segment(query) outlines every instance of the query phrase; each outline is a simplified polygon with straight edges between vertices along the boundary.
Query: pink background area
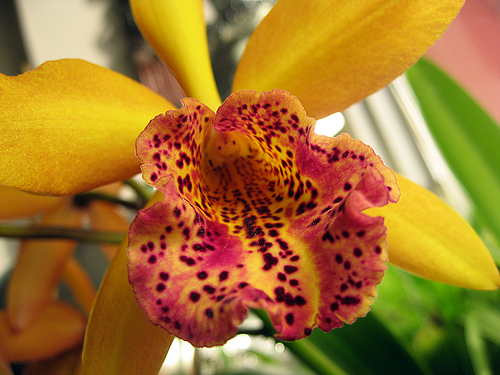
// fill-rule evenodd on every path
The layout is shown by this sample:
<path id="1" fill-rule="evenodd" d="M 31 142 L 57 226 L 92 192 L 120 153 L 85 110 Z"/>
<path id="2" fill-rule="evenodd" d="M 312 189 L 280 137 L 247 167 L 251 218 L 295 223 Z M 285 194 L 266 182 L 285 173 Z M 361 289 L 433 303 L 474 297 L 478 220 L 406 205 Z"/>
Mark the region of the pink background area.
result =
<path id="1" fill-rule="evenodd" d="M 500 124 L 500 0 L 467 0 L 461 11 L 444 35 L 429 51 L 427 56 L 452 76 L 475 100 L 479 102 L 488 113 Z"/>

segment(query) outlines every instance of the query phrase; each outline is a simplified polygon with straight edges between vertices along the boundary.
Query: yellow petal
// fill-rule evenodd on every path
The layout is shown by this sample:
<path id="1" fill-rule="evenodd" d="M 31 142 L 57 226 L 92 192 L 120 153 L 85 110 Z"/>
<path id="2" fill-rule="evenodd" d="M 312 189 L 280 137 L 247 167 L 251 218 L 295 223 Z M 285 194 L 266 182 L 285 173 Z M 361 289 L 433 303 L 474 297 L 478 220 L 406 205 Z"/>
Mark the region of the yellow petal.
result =
<path id="1" fill-rule="evenodd" d="M 33 322 L 41 310 L 52 298 L 53 293 L 61 278 L 67 261 L 76 246 L 75 241 L 65 240 L 27 240 L 22 242 L 20 254 L 9 282 L 7 293 L 7 309 L 13 330 L 23 330 Z M 42 221 L 42 225 L 64 226 L 70 228 L 78 228 L 81 224 L 81 215 L 70 203 L 48 214 Z"/>
<path id="2" fill-rule="evenodd" d="M 6 312 L 0 312 L 0 336 L 5 346 L 7 358 L 10 362 L 33 361 L 52 357 L 78 344 L 83 339 L 85 328 L 85 320 L 78 310 L 63 302 L 53 302 L 41 311 L 35 322 L 27 329 L 17 333 L 14 333 L 9 326 Z"/>
<path id="3" fill-rule="evenodd" d="M 206 31 L 203 13 L 203 0 L 131 0 L 130 2 L 136 22 L 143 36 L 172 71 L 188 97 L 192 97 L 200 100 L 214 110 L 221 104 L 212 71 L 206 35 Z"/>
<path id="4" fill-rule="evenodd" d="M 400 200 L 397 204 L 366 210 L 371 215 L 384 216 L 387 229 L 387 235 L 389 258 L 391 263 L 407 271 L 428 279 L 466 288 L 491 290 L 500 288 L 500 277 L 496 266 L 486 247 L 468 223 L 447 205 L 433 194 L 425 189 L 398 175 L 398 184 L 402 192 Z"/>
<path id="5" fill-rule="evenodd" d="M 6 219 L 26 216 L 30 216 L 36 213 L 44 212 L 53 207 L 62 204 L 65 200 L 65 198 L 41 196 L 27 193 L 16 189 L 0 186 L 0 219 Z"/>
<path id="6" fill-rule="evenodd" d="M 152 117 L 173 107 L 168 101 L 132 80 L 110 70 L 79 60 L 60 60 L 46 63 L 34 70 L 15 77 L 0 75 L 0 131 L 2 135 L 0 139 L 0 184 L 36 193 L 61 195 L 81 192 L 111 182 L 128 178 L 139 171 L 139 165 L 134 152 L 134 141 Z"/>
<path id="7" fill-rule="evenodd" d="M 91 228 L 98 231 L 121 232 L 125 233 L 128 231 L 129 223 L 124 216 L 115 205 L 106 202 L 95 200 L 90 205 L 88 210 Z M 102 244 L 100 246 L 107 258 L 111 260 L 114 256 L 118 248 L 118 245 Z"/>
<path id="8" fill-rule="evenodd" d="M 234 81 L 233 90 L 254 89 L 259 92 L 278 88 L 288 91 L 299 98 L 308 115 L 318 119 L 343 109 L 386 85 L 412 65 L 441 35 L 462 6 L 463 0 L 434 1 L 430 0 L 336 0 L 319 0 L 313 1 L 287 0 L 279 1 L 254 32 L 241 59 Z"/>
<path id="9" fill-rule="evenodd" d="M 139 374 L 157 374 L 174 337 L 162 329 L 150 323 L 144 312 L 138 305 L 128 280 L 127 267 L 128 258 L 126 252 L 127 241 L 124 241 L 110 266 L 100 288 L 91 316 L 88 326 L 85 340 L 83 356 L 83 375 L 106 374 L 134 375 Z"/>

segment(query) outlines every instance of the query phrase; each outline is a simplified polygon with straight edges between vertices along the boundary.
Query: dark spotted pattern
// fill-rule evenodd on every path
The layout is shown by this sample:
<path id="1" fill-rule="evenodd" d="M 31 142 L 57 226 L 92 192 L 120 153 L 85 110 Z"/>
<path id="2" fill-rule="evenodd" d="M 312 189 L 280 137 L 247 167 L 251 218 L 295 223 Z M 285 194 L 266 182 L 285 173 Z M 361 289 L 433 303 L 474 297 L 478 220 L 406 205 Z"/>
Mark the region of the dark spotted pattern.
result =
<path id="1" fill-rule="evenodd" d="M 236 333 L 236 328 L 246 315 L 246 308 L 263 308 L 268 311 L 281 339 L 292 340 L 308 336 L 314 327 L 330 330 L 365 314 L 383 274 L 387 257 L 383 219 L 366 216 L 360 210 L 397 200 L 399 192 L 393 175 L 368 146 L 345 135 L 334 138 L 319 136 L 312 131 L 314 120 L 306 116 L 299 102 L 287 92 L 276 90 L 260 95 L 253 91 L 241 91 L 230 96 L 215 115 L 204 105 L 193 99 L 184 99 L 182 108 L 154 118 L 137 140 L 137 153 L 141 160 L 144 180 L 164 192 L 164 199 L 139 214 L 132 224 L 129 235 L 129 277 L 138 300 L 153 322 L 197 346 L 210 346 L 224 343 Z"/>

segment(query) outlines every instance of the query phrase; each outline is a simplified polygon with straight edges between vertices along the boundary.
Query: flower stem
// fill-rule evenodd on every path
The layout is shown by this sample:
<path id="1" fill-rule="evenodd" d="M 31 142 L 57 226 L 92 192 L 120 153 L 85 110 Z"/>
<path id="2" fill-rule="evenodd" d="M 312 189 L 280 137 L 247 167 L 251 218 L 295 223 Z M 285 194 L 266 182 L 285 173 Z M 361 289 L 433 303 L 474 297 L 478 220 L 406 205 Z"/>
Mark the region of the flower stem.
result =
<path id="1" fill-rule="evenodd" d="M 93 192 L 85 192 L 87 193 L 82 193 L 74 196 L 74 202 L 78 205 L 84 206 L 90 201 L 96 199 L 120 205 L 131 209 L 138 210 L 144 206 L 141 203 L 128 201 L 117 198 L 117 197 L 105 194 Z"/>
<path id="2" fill-rule="evenodd" d="M 79 230 L 60 227 L 52 227 L 48 226 L 42 227 L 38 226 L 26 227 L 7 225 L 0 226 L 0 237 L 4 237 L 28 239 L 68 239 L 85 242 L 92 242 L 114 244 L 120 244 L 126 235 L 124 233 L 110 232 L 100 232 L 83 230 Z"/>

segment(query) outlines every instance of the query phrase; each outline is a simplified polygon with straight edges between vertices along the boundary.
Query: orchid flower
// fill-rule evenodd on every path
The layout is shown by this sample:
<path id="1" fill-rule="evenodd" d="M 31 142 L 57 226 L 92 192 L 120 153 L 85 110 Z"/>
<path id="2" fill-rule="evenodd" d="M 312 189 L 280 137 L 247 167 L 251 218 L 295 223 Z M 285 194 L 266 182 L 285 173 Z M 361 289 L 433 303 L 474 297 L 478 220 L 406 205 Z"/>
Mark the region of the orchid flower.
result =
<path id="1" fill-rule="evenodd" d="M 129 231 L 129 276 L 141 310 L 127 282 L 126 244 L 121 247 L 102 284 L 87 331 L 84 355 L 84 373 L 154 373 L 159 367 L 173 336 L 148 322 L 153 322 L 196 345 L 218 345 L 232 336 L 250 306 L 266 308 L 282 339 L 298 339 L 308 335 L 315 326 L 328 330 L 366 314 L 387 259 L 409 271 L 431 279 L 470 288 L 496 289 L 500 283 L 498 272 L 485 246 L 465 221 L 432 194 L 398 175 L 398 179 L 368 147 L 344 134 L 332 140 L 313 134 L 314 121 L 344 108 L 384 86 L 411 66 L 444 31 L 461 7 L 463 1 L 309 1 L 290 0 L 278 2 L 254 32 L 239 63 L 231 96 L 221 105 L 211 70 L 201 1 L 136 0 L 131 2 L 138 27 L 157 53 L 172 70 L 188 97 L 180 109 L 134 82 L 108 70 L 81 61 L 65 60 L 48 63 L 19 77 L 0 77 L 0 91 L 6 112 L 2 113 L 2 155 L 1 184 L 43 194 L 71 194 L 136 174 L 140 164 L 133 153 L 135 139 L 145 127 L 136 144 L 145 180 L 161 191 L 138 216 Z"/>

